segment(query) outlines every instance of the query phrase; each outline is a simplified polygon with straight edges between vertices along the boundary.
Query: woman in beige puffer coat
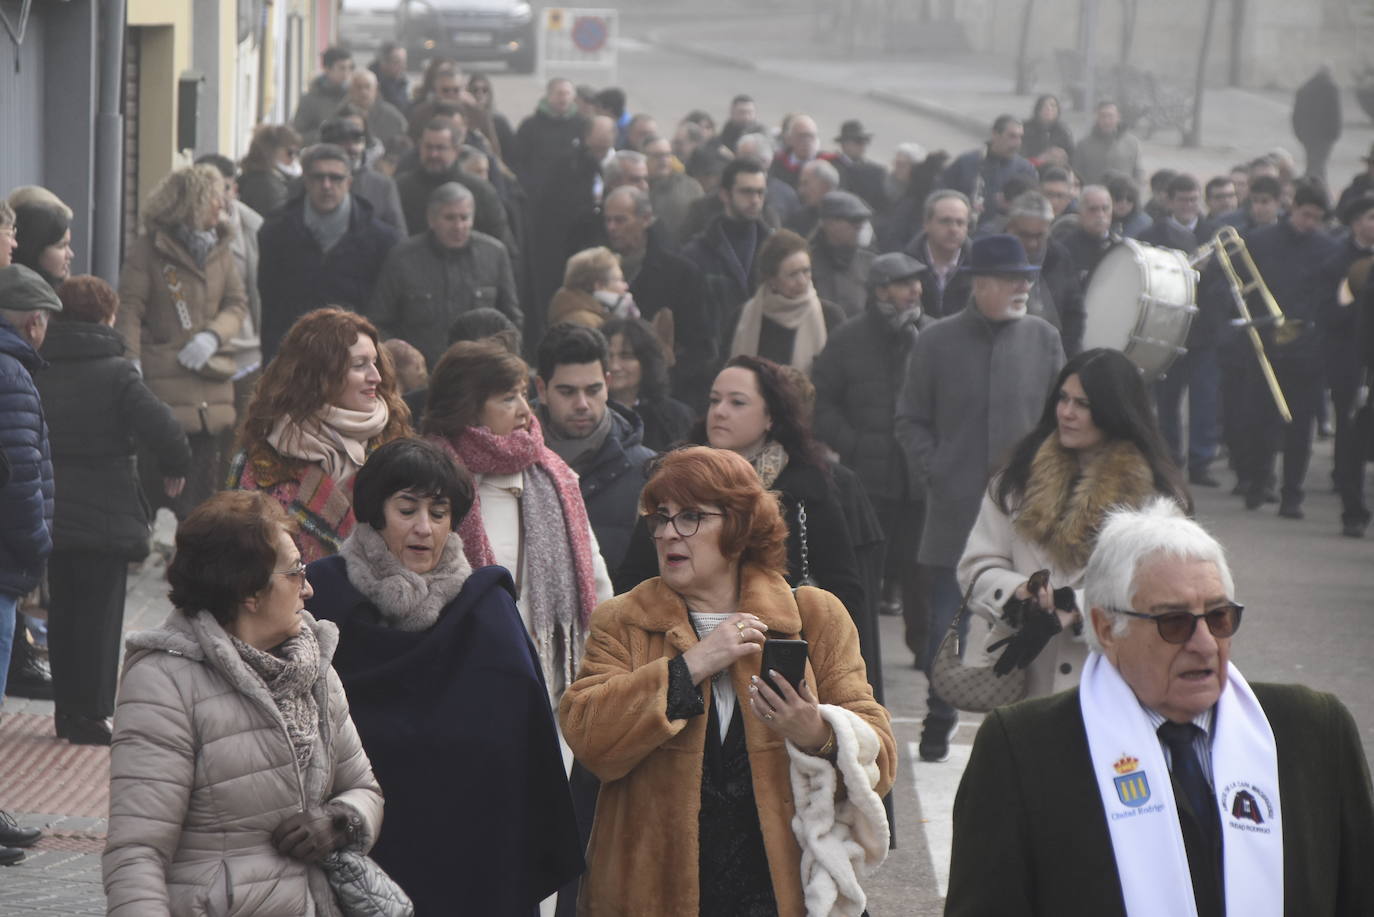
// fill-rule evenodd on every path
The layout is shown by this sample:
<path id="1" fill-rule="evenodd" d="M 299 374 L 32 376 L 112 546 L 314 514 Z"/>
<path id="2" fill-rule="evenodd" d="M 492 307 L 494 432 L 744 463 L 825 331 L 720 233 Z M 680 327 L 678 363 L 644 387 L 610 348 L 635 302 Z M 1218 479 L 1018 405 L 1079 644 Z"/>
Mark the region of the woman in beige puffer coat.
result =
<path id="1" fill-rule="evenodd" d="M 382 795 L 348 712 L 346 696 L 330 662 L 339 637 L 332 622 L 317 622 L 301 608 L 311 591 L 290 534 L 291 524 L 277 502 L 258 492 L 225 492 L 210 499 L 180 524 L 176 556 L 167 572 L 176 609 L 158 629 L 132 634 L 116 709 L 111 758 L 110 820 L 103 869 L 109 914 L 124 917 L 195 915 L 274 917 L 336 917 L 339 912 L 319 859 L 341 847 L 367 852 L 381 827 Z"/>

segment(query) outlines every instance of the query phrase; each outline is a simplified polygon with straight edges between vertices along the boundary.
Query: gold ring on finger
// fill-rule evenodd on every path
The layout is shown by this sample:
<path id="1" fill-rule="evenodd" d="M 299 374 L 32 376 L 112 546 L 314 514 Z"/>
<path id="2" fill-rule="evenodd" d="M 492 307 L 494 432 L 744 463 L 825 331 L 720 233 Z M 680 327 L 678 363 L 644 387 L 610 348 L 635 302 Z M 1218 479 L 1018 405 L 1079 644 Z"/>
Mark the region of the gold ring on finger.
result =
<path id="1" fill-rule="evenodd" d="M 737 628 L 741 633 L 745 630 L 746 626 L 745 622 L 741 621 L 737 621 L 736 624 Z"/>
<path id="2" fill-rule="evenodd" d="M 774 715 L 775 714 L 771 713 L 764 714 L 764 719 L 770 721 L 774 720 Z"/>

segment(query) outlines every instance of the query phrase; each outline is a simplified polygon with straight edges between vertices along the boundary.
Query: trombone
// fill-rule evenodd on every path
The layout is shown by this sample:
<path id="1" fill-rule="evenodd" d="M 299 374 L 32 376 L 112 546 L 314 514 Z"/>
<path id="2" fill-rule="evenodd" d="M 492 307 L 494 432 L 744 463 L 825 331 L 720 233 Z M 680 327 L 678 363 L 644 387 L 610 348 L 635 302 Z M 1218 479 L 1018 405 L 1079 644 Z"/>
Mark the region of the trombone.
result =
<path id="1" fill-rule="evenodd" d="M 1257 329 L 1259 325 L 1273 325 L 1275 345 L 1281 346 L 1291 343 L 1303 332 L 1303 322 L 1287 320 L 1260 273 L 1238 231 L 1233 226 L 1223 226 L 1213 238 L 1198 249 L 1190 260 L 1192 266 L 1199 267 L 1210 257 L 1215 255 L 1219 266 L 1226 276 L 1233 302 L 1240 317 L 1232 322 L 1245 328 L 1276 407 L 1284 422 L 1291 423 L 1292 415 Z M 1260 294 L 1260 300 L 1267 314 L 1257 319 L 1250 310 L 1246 297 L 1257 290 Z M 1249 280 L 1242 279 L 1242 271 Z"/>

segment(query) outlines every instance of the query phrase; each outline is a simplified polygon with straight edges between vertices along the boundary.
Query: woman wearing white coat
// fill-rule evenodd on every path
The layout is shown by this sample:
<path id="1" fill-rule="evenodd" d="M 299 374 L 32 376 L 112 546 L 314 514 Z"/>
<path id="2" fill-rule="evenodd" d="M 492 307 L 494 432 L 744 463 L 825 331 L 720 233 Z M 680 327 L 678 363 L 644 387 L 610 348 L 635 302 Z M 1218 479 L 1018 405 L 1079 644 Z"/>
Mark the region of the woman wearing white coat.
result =
<path id="1" fill-rule="evenodd" d="M 1106 511 L 1116 505 L 1138 506 L 1157 493 L 1173 498 L 1189 513 L 1193 502 L 1157 426 L 1148 393 L 1136 367 L 1119 351 L 1098 348 L 1081 353 L 1064 366 L 1050 392 L 1039 424 L 1016 445 L 1005 467 L 992 479 L 956 572 L 962 589 L 971 591 L 970 604 L 997 616 L 997 625 L 984 629 L 980 623 L 967 643 L 1007 665 L 1027 668 L 1027 697 L 1041 696 L 1076 686 L 1088 648 L 1082 637 L 1082 574 Z M 1047 569 L 1049 581 L 1032 597 L 1030 576 Z"/>

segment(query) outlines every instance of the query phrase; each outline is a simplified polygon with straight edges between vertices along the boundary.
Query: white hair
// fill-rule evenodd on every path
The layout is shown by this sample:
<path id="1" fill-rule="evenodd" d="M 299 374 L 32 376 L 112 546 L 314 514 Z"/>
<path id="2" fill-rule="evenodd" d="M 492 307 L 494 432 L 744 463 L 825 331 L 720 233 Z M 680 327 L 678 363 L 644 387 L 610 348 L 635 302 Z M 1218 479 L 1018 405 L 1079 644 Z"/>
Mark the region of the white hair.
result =
<path id="1" fill-rule="evenodd" d="M 736 144 L 737 155 L 741 157 L 752 158 L 766 167 L 770 164 L 774 156 L 775 150 L 772 140 L 765 134 L 761 132 L 753 132 L 740 137 Z"/>
<path id="2" fill-rule="evenodd" d="M 1053 207 L 1047 198 L 1040 192 L 1033 190 L 1028 190 L 1019 195 L 1012 201 L 1008 216 L 1008 221 L 1021 217 L 1025 217 L 1047 221 L 1052 221 L 1054 217 Z"/>
<path id="3" fill-rule="evenodd" d="M 905 157 L 914 164 L 918 164 L 923 163 L 927 156 L 927 152 L 921 144 L 914 142 L 904 142 L 896 145 L 895 153 Z"/>
<path id="4" fill-rule="evenodd" d="M 838 189 L 840 182 L 840 177 L 837 169 L 828 161 L 821 159 L 815 159 L 808 162 L 802 167 L 801 174 L 811 174 L 816 175 L 833 189 Z"/>
<path id="5" fill-rule="evenodd" d="M 619 150 L 603 168 L 603 181 L 608 186 L 620 186 L 624 181 L 624 173 L 627 165 L 643 165 L 647 162 L 646 158 L 642 153 L 631 150 Z"/>
<path id="6" fill-rule="evenodd" d="M 1096 544 L 1085 569 L 1085 613 L 1096 607 L 1111 616 L 1113 634 L 1123 634 L 1130 621 L 1116 611 L 1132 609 L 1139 569 L 1148 561 L 1159 557 L 1213 563 L 1227 596 L 1234 597 L 1234 582 L 1221 545 L 1195 521 L 1185 516 L 1175 501 L 1159 495 L 1138 509 L 1118 508 L 1108 512 L 1098 534 Z M 1091 649 L 1103 651 L 1090 619 L 1083 633 Z"/>

